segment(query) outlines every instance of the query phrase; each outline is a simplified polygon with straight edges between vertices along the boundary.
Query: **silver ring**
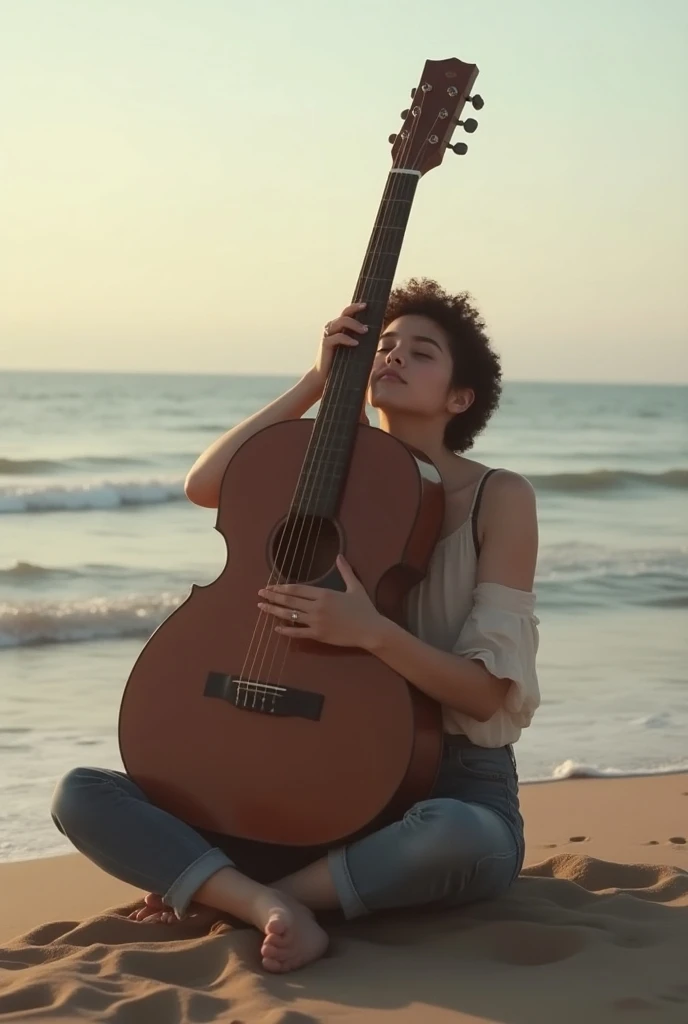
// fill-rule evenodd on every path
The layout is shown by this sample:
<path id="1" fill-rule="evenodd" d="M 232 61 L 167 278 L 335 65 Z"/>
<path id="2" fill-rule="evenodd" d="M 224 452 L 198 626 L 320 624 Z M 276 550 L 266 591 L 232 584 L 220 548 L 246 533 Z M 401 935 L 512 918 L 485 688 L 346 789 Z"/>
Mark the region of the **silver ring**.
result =
<path id="1" fill-rule="evenodd" d="M 330 321 L 325 324 L 323 331 L 323 338 L 329 337 L 331 333 L 330 329 L 332 325 L 332 321 Z"/>
<path id="2" fill-rule="evenodd" d="M 292 611 L 291 614 L 291 619 L 293 622 L 297 622 L 299 617 L 299 615 L 297 611 Z"/>

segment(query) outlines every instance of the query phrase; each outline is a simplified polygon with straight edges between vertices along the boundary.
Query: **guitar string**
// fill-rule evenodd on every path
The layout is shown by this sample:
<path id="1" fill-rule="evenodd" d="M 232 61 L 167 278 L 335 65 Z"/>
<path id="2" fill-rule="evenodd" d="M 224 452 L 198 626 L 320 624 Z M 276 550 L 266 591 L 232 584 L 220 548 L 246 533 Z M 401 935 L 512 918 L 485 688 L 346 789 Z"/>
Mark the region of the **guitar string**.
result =
<path id="1" fill-rule="evenodd" d="M 336 415 L 336 398 L 343 390 L 341 382 L 346 375 L 346 370 L 353 357 L 353 352 L 340 349 L 338 363 L 328 390 L 328 399 L 331 395 L 330 416 L 326 414 L 317 438 L 314 426 L 311 442 L 315 441 L 315 458 L 311 457 L 306 478 L 303 482 L 303 468 L 285 525 L 289 524 L 296 498 L 300 497 L 300 506 L 286 545 L 287 552 L 292 551 L 292 563 L 286 575 L 287 579 L 294 579 L 294 569 L 307 518 L 309 526 L 306 540 L 301 550 L 301 562 L 297 578 L 301 580 L 307 551 L 311 551 L 309 578 L 312 571 L 314 556 L 322 528 L 322 517 L 318 518 L 317 534 L 313 543 L 314 515 L 304 516 L 302 510 L 314 496 L 314 488 L 308 492 L 310 477 L 324 466 L 330 452 L 329 441 L 335 427 Z M 400 173 L 398 183 L 395 179 L 388 189 L 387 206 L 383 213 L 382 222 L 378 227 L 378 236 L 372 249 L 367 254 L 366 263 L 369 269 L 368 275 L 362 272 L 356 292 L 357 300 L 361 301 L 367 280 L 371 277 L 370 270 L 374 270 L 377 258 L 384 253 L 383 247 L 386 242 L 385 234 L 394 226 L 395 213 L 393 204 L 404 199 L 403 194 L 408 184 Z M 418 170 L 421 158 L 439 118 L 436 118 L 417 154 L 414 165 L 409 168 L 398 167 L 406 158 L 406 153 L 411 147 L 420 122 L 423 104 L 430 90 L 424 90 L 418 114 L 405 140 L 393 170 L 410 171 Z M 257 650 L 247 679 L 243 667 L 240 679 L 247 682 L 239 682 L 238 688 L 244 687 L 253 689 L 254 703 L 257 695 L 265 696 L 271 691 L 271 686 L 250 680 L 255 674 L 253 670 L 259 650 Z M 370 297 L 370 302 L 378 302 L 387 285 L 384 281 L 378 281 L 373 287 Z M 286 640 L 282 662 L 278 676 L 278 686 L 282 676 L 292 638 L 277 635 L 278 640 Z M 269 640 L 275 633 L 271 630 L 258 671 L 258 676 L 262 676 L 264 663 L 270 647 Z M 268 678 L 272 678 L 272 670 L 280 645 L 278 641 L 274 646 L 272 659 L 268 671 Z M 316 501 L 321 497 L 325 479 L 324 474 L 320 472 L 319 486 L 315 495 Z M 279 557 L 286 531 L 284 527 L 275 559 L 279 565 Z M 257 645 L 260 650 L 265 630 L 265 624 Z M 294 535 L 300 522 L 299 536 L 294 547 Z M 269 613 L 263 612 L 265 619 L 272 618 Z M 307 461 L 311 443 L 305 456 Z M 255 627 L 249 650 L 256 632 Z M 337 356 L 336 349 L 333 358 Z"/>
<path id="2" fill-rule="evenodd" d="M 399 173 L 394 177 L 386 190 L 387 194 L 381 223 L 377 226 L 377 237 L 374 245 L 367 255 L 356 291 L 357 298 L 362 299 L 368 282 L 373 276 L 378 259 L 383 254 L 388 243 L 387 236 L 391 228 L 398 227 L 395 203 L 404 201 L 408 188 L 406 175 Z M 302 549 L 298 578 L 302 579 L 305 559 L 310 549 L 311 555 L 307 578 L 311 578 L 314 558 L 322 529 L 322 516 L 317 521 L 315 542 L 312 537 L 314 528 L 313 521 L 309 520 L 308 535 Z M 420 122 L 423 102 L 427 94 L 423 93 L 422 100 L 411 130 L 407 135 L 393 169 L 409 170 L 403 167 L 413 143 Z M 329 441 L 337 425 L 336 408 L 334 404 L 321 450 L 324 454 L 321 460 L 321 467 L 326 461 L 330 448 Z M 388 286 L 384 280 L 377 279 L 373 285 L 369 297 L 371 302 L 378 303 Z M 277 678 L 281 680 L 293 637 L 287 637 L 287 643 L 284 647 L 282 662 Z M 343 350 L 340 357 L 342 365 L 345 369 L 355 357 L 353 350 Z M 325 474 L 321 471 L 318 489 L 315 499 L 316 503 L 321 498 L 325 483 Z M 270 668 L 274 665 L 274 653 Z M 298 552 L 298 545 L 293 551 Z"/>
<path id="3" fill-rule="evenodd" d="M 296 501 L 300 499 L 300 506 L 297 515 L 308 502 L 304 499 L 312 476 L 322 468 L 323 459 L 317 460 L 319 437 L 325 431 L 325 438 L 319 450 L 322 452 L 334 426 L 334 416 L 332 412 L 328 423 L 327 410 L 322 425 L 317 436 L 315 424 L 306 453 L 307 470 L 305 479 L 302 484 L 303 467 L 280 539 L 268 585 L 273 582 L 275 565 L 281 564 L 280 554 L 284 545 L 288 551 L 293 542 L 296 525 L 295 519 L 288 538 L 284 544 L 287 527 L 290 521 Z M 247 679 L 246 687 L 252 681 L 263 675 L 264 662 L 270 646 L 270 639 L 275 638 L 273 657 L 270 666 L 270 676 L 281 640 L 284 652 L 278 678 L 281 679 L 292 638 L 281 636 L 271 629 L 268 638 L 268 642 L 264 645 L 263 656 L 256 672 L 256 661 L 264 640 L 265 632 L 273 617 L 267 612 L 261 610 L 249 644 L 249 648 L 241 673 L 240 679 Z M 326 384 L 327 395 L 330 409 L 334 410 L 334 399 L 341 388 L 341 381 L 345 377 L 348 362 L 344 357 L 349 353 L 341 352 L 338 360 L 336 349 L 332 356 L 336 363 L 331 383 Z M 262 627 L 250 668 L 246 674 L 246 667 L 257 629 L 262 617 Z M 387 187 L 392 194 L 401 192 L 401 185 L 394 180 L 391 188 Z M 391 218 L 391 207 L 383 209 L 382 229 L 390 225 L 384 223 L 388 213 Z M 409 133 L 400 156 L 400 161 L 403 157 L 403 149 L 407 149 L 411 143 L 411 133 Z M 290 573 L 281 573 L 288 579 L 293 578 L 293 572 L 295 556 L 293 556 Z M 266 689 L 263 683 L 253 682 L 253 686 L 259 688 L 261 693 Z M 382 230 L 373 244 L 377 246 L 382 244 Z M 363 275 L 356 292 L 363 288 Z M 314 452 L 309 461 L 311 447 Z M 303 523 L 300 538 L 303 531 Z"/>

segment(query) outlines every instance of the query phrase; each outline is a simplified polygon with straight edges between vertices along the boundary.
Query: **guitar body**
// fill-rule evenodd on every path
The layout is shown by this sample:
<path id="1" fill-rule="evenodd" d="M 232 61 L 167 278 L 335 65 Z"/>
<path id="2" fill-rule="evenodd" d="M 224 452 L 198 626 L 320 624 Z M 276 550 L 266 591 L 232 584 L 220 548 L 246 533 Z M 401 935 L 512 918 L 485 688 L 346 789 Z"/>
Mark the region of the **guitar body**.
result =
<path id="1" fill-rule="evenodd" d="M 358 318 L 369 328 L 356 347 L 336 347 L 316 420 L 291 420 L 258 431 L 236 451 L 223 476 L 216 527 L 226 540 L 229 558 L 220 576 L 208 586 L 194 586 L 188 598 L 152 635 L 135 663 L 122 698 L 119 725 L 120 752 L 127 772 L 153 802 L 191 825 L 230 836 L 284 845 L 328 846 L 354 837 L 401 816 L 414 802 L 429 795 L 439 767 L 442 744 L 441 708 L 370 652 L 276 634 L 274 618 L 258 609 L 258 591 L 270 583 L 299 582 L 329 590 L 345 589 L 335 561 L 342 552 L 378 610 L 403 625 L 405 596 L 425 573 L 443 523 L 444 493 L 438 472 L 428 458 L 384 432 L 358 423 L 412 204 L 420 176 L 440 164 L 457 124 L 472 132 L 477 123 L 458 119 L 465 103 L 481 108 L 482 98 L 468 96 L 478 67 L 453 59 L 427 62 L 399 133 L 390 137 L 393 161 L 352 300 L 366 306 Z"/>
<path id="2" fill-rule="evenodd" d="M 121 704 L 119 726 L 120 749 L 127 772 L 155 804 L 196 827 L 264 842 L 299 845 L 333 844 L 360 833 L 373 821 L 390 819 L 429 794 L 438 770 L 442 743 L 440 708 L 377 658 L 366 651 L 283 637 L 273 631 L 275 620 L 258 610 L 258 590 L 277 577 L 343 590 L 334 559 L 341 550 L 379 610 L 401 624 L 406 592 L 422 578 L 442 525 L 445 499 L 439 475 L 430 461 L 381 430 L 359 425 L 338 515 L 333 519 L 287 519 L 315 422 L 303 418 L 263 429 L 242 445 L 229 464 L 223 480 L 216 527 L 228 543 L 228 561 L 221 575 L 209 586 L 194 586 L 187 600 L 153 633 L 133 667 Z"/>

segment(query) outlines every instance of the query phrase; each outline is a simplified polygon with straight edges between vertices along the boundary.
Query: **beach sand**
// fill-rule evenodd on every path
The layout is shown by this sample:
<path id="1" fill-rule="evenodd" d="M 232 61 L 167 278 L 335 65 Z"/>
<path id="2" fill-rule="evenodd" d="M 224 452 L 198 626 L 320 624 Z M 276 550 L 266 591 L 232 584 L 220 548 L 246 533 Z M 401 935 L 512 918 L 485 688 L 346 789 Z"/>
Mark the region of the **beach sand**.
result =
<path id="1" fill-rule="evenodd" d="M 551 1024 L 621 1022 L 688 1024 L 688 775 L 638 778 L 579 780 L 523 786 L 521 792 L 528 847 L 525 871 L 504 898 L 449 912 L 391 914 L 333 926 L 331 951 L 323 960 L 291 975 L 273 976 L 259 968 L 257 932 L 222 923 L 205 930 L 191 920 L 171 926 L 146 925 L 125 919 L 140 892 L 101 873 L 78 854 L 0 865 L 0 1021 L 104 1021 L 120 1024 L 181 1024 L 216 1021 L 226 1024 L 313 1024 L 317 1022 L 426 1024 L 502 1022 L 506 1024 Z"/>

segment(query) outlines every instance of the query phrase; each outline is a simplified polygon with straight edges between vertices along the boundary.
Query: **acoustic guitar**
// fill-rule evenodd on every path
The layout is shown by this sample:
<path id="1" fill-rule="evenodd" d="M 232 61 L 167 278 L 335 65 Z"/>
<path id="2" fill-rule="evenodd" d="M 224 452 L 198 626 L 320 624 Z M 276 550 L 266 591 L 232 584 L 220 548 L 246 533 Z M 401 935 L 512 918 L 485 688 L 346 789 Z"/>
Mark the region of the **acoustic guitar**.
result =
<path id="1" fill-rule="evenodd" d="M 346 589 L 334 561 L 343 552 L 379 611 L 403 625 L 406 594 L 424 576 L 443 523 L 444 497 L 439 472 L 425 455 L 359 419 L 418 179 L 441 162 L 457 124 L 471 132 L 477 123 L 458 119 L 467 101 L 479 109 L 483 100 L 468 95 L 479 72 L 476 66 L 452 59 L 427 62 L 398 134 L 390 136 L 392 163 L 352 301 L 367 303 L 361 318 L 370 328 L 357 347 L 337 347 L 316 418 L 291 420 L 262 429 L 237 449 L 223 476 L 216 525 L 228 545 L 228 561 L 217 579 L 205 586 L 193 585 L 187 598 L 149 638 L 133 667 L 120 703 L 119 744 L 125 769 L 153 803 L 198 828 L 247 839 L 298 846 L 341 843 L 399 815 L 430 793 L 442 756 L 441 708 L 380 660 L 363 650 L 280 636 L 273 629 L 274 619 L 257 609 L 258 589 L 275 582 L 305 582 L 316 587 Z M 450 148 L 465 153 L 464 142 Z"/>

